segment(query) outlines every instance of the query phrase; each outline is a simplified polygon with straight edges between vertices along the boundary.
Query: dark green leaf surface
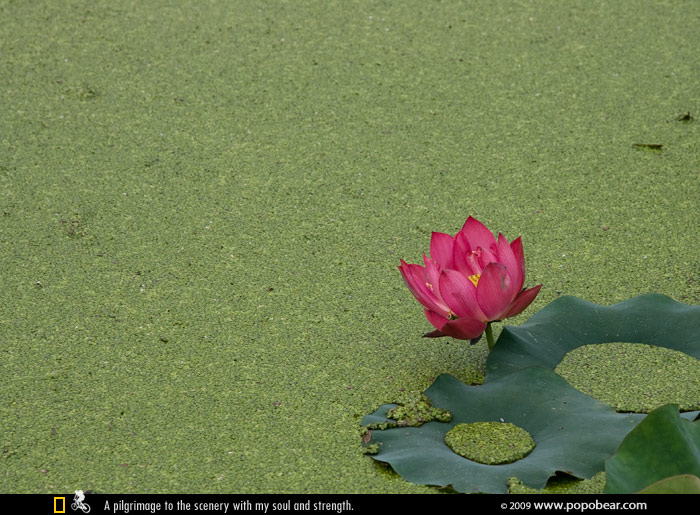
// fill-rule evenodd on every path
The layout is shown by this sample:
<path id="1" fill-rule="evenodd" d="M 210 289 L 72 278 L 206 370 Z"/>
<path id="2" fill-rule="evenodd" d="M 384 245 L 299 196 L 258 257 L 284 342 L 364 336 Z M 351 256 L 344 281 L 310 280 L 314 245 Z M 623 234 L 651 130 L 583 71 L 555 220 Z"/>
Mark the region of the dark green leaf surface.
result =
<path id="1" fill-rule="evenodd" d="M 372 458 L 388 463 L 404 478 L 415 483 L 445 486 L 450 484 L 459 492 L 506 493 L 508 478 L 517 477 L 526 485 L 535 488 L 543 488 L 549 477 L 559 471 L 583 478 L 590 478 L 597 472 L 603 470 L 605 459 L 613 453 L 621 441 L 644 416 L 633 414 L 619 414 L 604 404 L 576 390 L 552 371 L 539 367 L 519 371 L 481 386 L 468 386 L 451 375 L 442 374 L 425 393 L 435 406 L 451 411 L 452 419 L 449 423 L 431 422 L 418 427 L 395 428 L 371 431 L 370 444 L 378 444 L 379 452 Z M 521 460 L 506 465 L 483 465 L 457 455 L 444 442 L 445 434 L 457 424 L 480 421 L 499 421 L 511 423 L 529 432 L 535 442 L 535 449 Z M 393 422 L 385 417 L 387 410 L 395 405 L 384 405 L 363 420 L 364 425 Z"/>
<path id="2" fill-rule="evenodd" d="M 634 493 L 662 479 L 677 475 L 686 474 L 700 476 L 700 422 L 692 422 L 679 416 L 678 407 L 674 405 L 666 405 L 649 414 L 624 440 L 615 454 L 606 462 L 606 493 Z"/>

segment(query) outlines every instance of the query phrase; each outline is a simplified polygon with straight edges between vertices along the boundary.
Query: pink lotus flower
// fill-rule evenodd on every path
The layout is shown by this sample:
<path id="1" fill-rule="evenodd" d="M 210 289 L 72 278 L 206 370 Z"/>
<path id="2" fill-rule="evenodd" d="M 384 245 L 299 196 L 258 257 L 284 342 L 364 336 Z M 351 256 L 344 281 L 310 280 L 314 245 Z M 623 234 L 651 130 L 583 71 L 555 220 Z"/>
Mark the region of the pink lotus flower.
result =
<path id="1" fill-rule="evenodd" d="M 423 336 L 430 337 L 450 336 L 459 339 L 469 339 L 475 344 L 486 329 L 490 349 L 493 345 L 489 322 L 498 321 L 519 314 L 534 300 L 542 285 L 524 290 L 525 270 L 523 250 L 520 236 L 509 244 L 500 232 L 497 239 L 481 222 L 470 216 L 462 228 L 454 237 L 443 233 L 433 232 L 430 245 L 430 258 L 423 256 L 425 266 L 405 263 L 402 259 L 399 268 L 410 291 L 423 306 L 426 317 L 436 330 Z"/>

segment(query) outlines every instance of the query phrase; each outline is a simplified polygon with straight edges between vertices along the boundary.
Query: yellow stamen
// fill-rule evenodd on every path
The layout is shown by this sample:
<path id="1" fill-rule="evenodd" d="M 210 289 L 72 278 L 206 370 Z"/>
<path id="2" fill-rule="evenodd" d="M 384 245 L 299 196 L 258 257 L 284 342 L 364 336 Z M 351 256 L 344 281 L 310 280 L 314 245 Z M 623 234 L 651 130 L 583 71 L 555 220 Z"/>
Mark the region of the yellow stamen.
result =
<path id="1" fill-rule="evenodd" d="M 476 288 L 478 285 L 478 283 L 480 278 L 480 274 L 473 274 L 475 275 L 468 276 L 468 277 L 474 285 Z"/>
<path id="2" fill-rule="evenodd" d="M 432 292 L 433 288 L 433 285 L 427 282 L 425 283 L 427 288 L 429 288 Z"/>

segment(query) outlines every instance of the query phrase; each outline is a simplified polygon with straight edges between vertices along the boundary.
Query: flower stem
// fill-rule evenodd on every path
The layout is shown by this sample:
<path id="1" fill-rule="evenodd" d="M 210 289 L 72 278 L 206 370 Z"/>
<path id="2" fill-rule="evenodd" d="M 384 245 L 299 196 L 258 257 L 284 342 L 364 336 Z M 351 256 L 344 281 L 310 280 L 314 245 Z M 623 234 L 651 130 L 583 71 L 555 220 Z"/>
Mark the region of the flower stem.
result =
<path id="1" fill-rule="evenodd" d="M 493 334 L 491 326 L 491 322 L 488 322 L 486 328 L 485 332 L 489 350 L 490 351 L 492 350 L 495 344 L 493 336 Z"/>

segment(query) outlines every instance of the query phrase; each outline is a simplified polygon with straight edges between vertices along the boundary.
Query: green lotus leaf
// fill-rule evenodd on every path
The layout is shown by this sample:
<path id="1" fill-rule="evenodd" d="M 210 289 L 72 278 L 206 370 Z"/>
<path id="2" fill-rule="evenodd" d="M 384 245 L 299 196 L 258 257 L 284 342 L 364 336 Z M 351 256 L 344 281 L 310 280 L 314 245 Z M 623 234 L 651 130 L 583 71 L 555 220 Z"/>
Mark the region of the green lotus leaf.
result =
<path id="1" fill-rule="evenodd" d="M 487 361 L 485 384 L 516 371 L 533 366 L 545 367 L 559 372 L 582 391 L 608 403 L 620 411 L 649 412 L 661 405 L 669 403 L 681 404 L 684 411 L 695 410 L 700 403 L 700 376 L 697 372 L 700 358 L 700 306 L 690 306 L 658 294 L 647 294 L 609 306 L 601 306 L 570 296 L 559 298 L 535 314 L 521 326 L 505 326 Z M 567 364 L 562 361 L 569 356 L 586 362 L 585 352 L 595 351 L 595 344 L 609 344 L 600 347 L 601 356 L 597 363 L 586 363 L 587 368 L 574 361 Z M 578 383 L 563 373 L 568 370 L 585 376 Z M 630 344 L 640 344 L 639 352 L 629 353 Z M 647 351 L 648 363 L 641 361 L 633 362 Z M 614 363 L 608 360 L 616 351 L 619 362 Z M 599 363 L 604 371 L 596 370 Z M 601 394 L 607 390 L 609 398 Z M 606 371 L 605 363 L 611 364 Z M 671 363 L 680 363 L 674 368 Z"/>
<path id="2" fill-rule="evenodd" d="M 406 480 L 420 484 L 451 486 L 459 492 L 507 493 L 507 479 L 516 477 L 525 485 L 534 488 L 543 488 L 549 478 L 559 471 L 581 478 L 590 478 L 596 473 L 603 470 L 605 461 L 615 450 L 623 439 L 645 415 L 616 413 L 612 408 L 578 391 L 552 371 L 540 366 L 518 371 L 480 386 L 467 386 L 452 375 L 442 374 L 425 393 L 435 407 L 445 409 L 453 416 L 449 422 L 429 422 L 417 427 L 396 427 L 395 421 L 387 417 L 387 411 L 397 405 L 385 405 L 363 419 L 362 424 L 370 427 L 370 437 L 367 441 L 377 452 L 371 458 L 388 464 Z M 526 456 L 512 463 L 489 465 L 470 460 L 454 452 L 445 442 L 446 435 L 457 425 L 477 422 L 506 422 L 527 431 L 536 445 Z"/>
<path id="3" fill-rule="evenodd" d="M 692 422 L 681 417 L 677 406 L 669 404 L 652 412 L 624 439 L 616 453 L 606 463 L 606 480 L 605 493 L 632 493 L 637 492 L 657 482 L 670 477 L 685 474 L 700 476 L 700 421 Z M 683 480 L 665 483 L 666 487 L 673 487 Z M 665 486 L 658 484 L 655 489 Z"/>
<path id="4" fill-rule="evenodd" d="M 688 474 L 684 474 L 670 477 L 659 481 L 637 492 L 643 494 L 700 494 L 700 477 Z"/>

